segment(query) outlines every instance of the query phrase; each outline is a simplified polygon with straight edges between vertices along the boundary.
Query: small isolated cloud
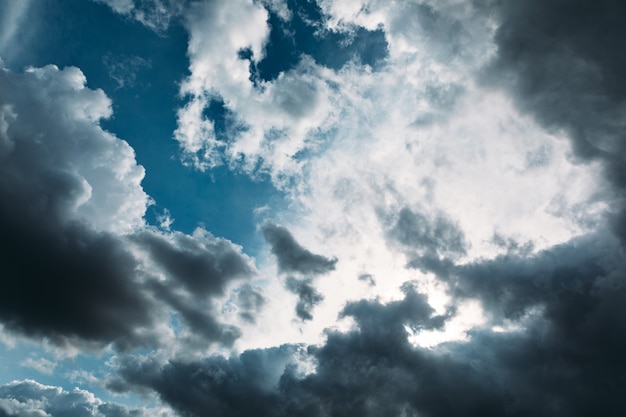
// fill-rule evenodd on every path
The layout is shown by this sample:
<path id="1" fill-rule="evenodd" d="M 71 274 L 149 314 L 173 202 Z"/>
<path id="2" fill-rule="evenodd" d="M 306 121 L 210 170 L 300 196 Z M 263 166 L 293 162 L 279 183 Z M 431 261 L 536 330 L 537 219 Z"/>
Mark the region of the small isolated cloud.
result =
<path id="1" fill-rule="evenodd" d="M 271 251 L 276 257 L 279 270 L 284 273 L 297 273 L 303 275 L 303 278 L 287 277 L 285 284 L 287 289 L 298 297 L 296 308 L 296 314 L 302 320 L 312 320 L 312 308 L 325 298 L 314 288 L 314 277 L 335 270 L 336 258 L 331 259 L 311 252 L 300 245 L 286 228 L 268 222 L 263 225 L 263 232 L 265 239 L 271 246 Z"/>
<path id="2" fill-rule="evenodd" d="M 336 258 L 327 258 L 321 255 L 315 254 L 304 248 L 297 242 L 286 228 L 270 223 L 266 223 L 263 227 L 263 233 L 266 240 L 270 245 L 272 253 L 276 256 L 278 263 L 279 271 L 286 273 L 291 273 L 295 272 L 307 275 L 317 275 L 326 273 L 334 270 L 337 262 Z"/>
<path id="3" fill-rule="evenodd" d="M 102 61 L 109 73 L 109 77 L 117 83 L 117 88 L 130 87 L 136 86 L 135 85 L 138 75 L 142 69 L 149 69 L 152 65 L 150 61 L 138 56 L 123 56 L 119 57 L 107 54 L 102 57 Z"/>
<path id="4" fill-rule="evenodd" d="M 29 358 L 21 362 L 21 366 L 30 368 L 34 369 L 43 374 L 48 375 L 52 375 L 57 365 L 57 363 L 51 361 L 44 358 Z"/>
<path id="5" fill-rule="evenodd" d="M 108 5 L 111 9 L 117 13 L 131 17 L 157 33 L 164 33 L 168 28 L 172 20 L 178 17 L 186 4 L 190 0 L 91 0 L 100 3 Z"/>
<path id="6" fill-rule="evenodd" d="M 289 291 L 298 296 L 298 301 L 296 307 L 296 315 L 302 320 L 312 320 L 312 309 L 324 299 L 323 295 L 319 293 L 313 285 L 313 280 L 310 278 L 299 279 L 292 277 L 288 277 L 285 282 L 286 287 Z"/>
<path id="7" fill-rule="evenodd" d="M 0 64 L 3 58 L 8 59 L 12 58 L 19 53 L 20 49 L 25 47 L 27 38 L 32 37 L 35 29 L 32 25 L 25 24 L 25 20 L 28 18 L 30 10 L 34 2 L 31 0 L 5 0 L 0 5 Z"/>

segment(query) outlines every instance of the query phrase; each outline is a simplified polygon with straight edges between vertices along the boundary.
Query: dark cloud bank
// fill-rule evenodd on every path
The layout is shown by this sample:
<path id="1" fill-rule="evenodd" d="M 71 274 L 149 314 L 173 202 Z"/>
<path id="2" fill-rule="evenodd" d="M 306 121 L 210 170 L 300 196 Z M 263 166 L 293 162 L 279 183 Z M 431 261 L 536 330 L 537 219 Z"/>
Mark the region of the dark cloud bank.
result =
<path id="1" fill-rule="evenodd" d="M 364 300 L 348 304 L 341 314 L 354 319 L 359 328 L 343 333 L 329 330 L 325 344 L 305 348 L 315 364 L 315 373 L 302 374 L 297 365 L 302 346 L 291 345 L 247 351 L 231 358 L 213 357 L 198 361 L 160 360 L 128 355 L 120 359 L 117 376 L 108 382 L 113 391 L 153 391 L 184 416 L 521 416 L 622 416 L 626 407 L 626 304 L 623 212 L 620 204 L 605 228 L 533 255 L 515 252 L 491 260 L 458 266 L 447 252 L 462 251 L 462 236 L 444 221 L 426 226 L 420 214 L 405 210 L 390 238 L 417 249 L 408 267 L 430 272 L 449 284 L 455 300 L 479 299 L 493 324 L 517 324 L 523 330 L 503 332 L 475 328 L 467 342 L 449 343 L 432 350 L 412 346 L 407 339 L 407 327 L 415 331 L 441 328 L 454 313 L 454 304 L 445 315 L 436 315 L 423 296 L 405 284 L 404 299 L 387 304 Z M 0 235 L 3 290 L 0 294 L 0 320 L 16 332 L 53 338 L 71 337 L 100 344 L 114 342 L 119 346 L 141 344 L 137 329 L 150 329 L 161 314 L 156 301 L 167 303 L 193 326 L 211 327 L 200 302 L 189 289 L 210 295 L 222 293 L 228 274 L 208 283 L 196 281 L 196 270 L 214 278 L 216 270 L 245 271 L 232 250 L 213 240 L 203 244 L 178 235 L 166 238 L 157 231 L 136 235 L 132 244 L 113 234 L 92 231 L 83 224 L 62 221 L 66 205 L 81 187 L 64 165 L 50 164 L 44 175 L 31 155 L 34 143 L 13 140 L 14 147 L 0 166 Z M 624 178 L 624 58 L 626 13 L 623 1 L 504 1 L 493 10 L 503 21 L 495 36 L 499 51 L 492 71 L 514 95 L 519 105 L 548 127 L 569 131 L 578 157 L 605 163 L 607 180 L 617 195 L 623 196 Z M 332 270 L 337 261 L 313 254 L 299 245 L 287 230 L 270 224 L 263 230 L 284 274 L 314 275 Z M 165 283 L 134 274 L 137 261 L 124 248 L 135 243 L 151 255 L 158 253 L 158 268 L 170 277 Z M 1 73 L 3 104 L 10 102 L 6 94 L 9 75 Z M 10 387 L 0 389 L 2 399 L 17 398 Z M 304 291 L 302 277 L 291 290 L 301 295 Z M 435 245 L 434 251 L 423 250 L 425 244 Z M 13 117 L 5 111 L 5 125 Z M 4 410 L 4 415 L 26 415 Z M 1 126 L 5 141 L 8 130 Z"/>
<path id="2" fill-rule="evenodd" d="M 413 416 L 556 416 L 621 415 L 626 404 L 621 393 L 624 389 L 626 334 L 623 275 L 626 266 L 624 256 L 608 238 L 597 244 L 587 241 L 595 236 L 543 252 L 531 258 L 507 256 L 488 262 L 447 269 L 447 276 L 458 297 L 479 298 L 496 319 L 523 319 L 524 331 L 498 333 L 483 329 L 474 330 L 469 342 L 453 343 L 432 350 L 413 347 L 407 340 L 405 325 L 415 330 L 440 328 L 452 313 L 436 316 L 424 297 L 405 285 L 405 299 L 385 305 L 375 301 L 361 301 L 348 304 L 342 314 L 354 318 L 360 329 L 348 333 L 330 332 L 324 345 L 307 349 L 316 363 L 316 372 L 306 376 L 298 375 L 294 366 L 283 366 L 297 346 L 250 351 L 230 359 L 218 357 L 190 363 L 170 362 L 164 364 L 143 360 L 129 360 L 121 366 L 117 389 L 152 389 L 184 415 L 199 416 L 212 409 L 222 416 L 348 416 L 408 415 Z M 285 370 L 277 376 L 277 368 Z"/>
<path id="3" fill-rule="evenodd" d="M 318 254 L 314 254 L 300 245 L 286 228 L 267 222 L 263 227 L 263 233 L 266 240 L 270 245 L 272 253 L 276 256 L 279 270 L 284 273 L 301 275 L 300 279 L 293 276 L 287 277 L 285 284 L 287 289 L 298 296 L 298 302 L 296 306 L 296 315 L 302 320 L 312 320 L 312 308 L 323 300 L 323 295 L 318 292 L 314 285 L 314 277 L 335 270 L 336 258 L 330 259 Z"/>

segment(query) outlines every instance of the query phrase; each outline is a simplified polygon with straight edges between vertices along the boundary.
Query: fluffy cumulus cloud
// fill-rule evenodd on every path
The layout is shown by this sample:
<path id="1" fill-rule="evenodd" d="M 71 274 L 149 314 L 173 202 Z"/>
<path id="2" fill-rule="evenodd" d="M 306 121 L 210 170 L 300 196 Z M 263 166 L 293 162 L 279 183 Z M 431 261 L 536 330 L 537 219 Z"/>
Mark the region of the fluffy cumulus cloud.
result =
<path id="1" fill-rule="evenodd" d="M 31 380 L 15 381 L 0 387 L 0 417 L 29 417 L 60 416 L 93 417 L 141 417 L 149 415 L 168 416 L 167 412 L 156 409 L 148 410 L 131 408 L 124 405 L 100 400 L 90 392 L 78 389 L 67 391 L 59 387 L 43 385 Z"/>
<path id="2" fill-rule="evenodd" d="M 626 276 L 624 75 L 625 8 L 618 1 L 380 1 L 376 0 L 252 1 L 141 2 L 100 1 L 162 33 L 165 26 L 147 23 L 148 11 L 177 17 L 188 33 L 189 73 L 181 80 L 175 137 L 187 167 L 205 172 L 220 166 L 271 183 L 285 194 L 289 205 L 258 210 L 261 246 L 256 264 L 240 247 L 201 228 L 190 234 L 147 225 L 144 216 L 151 201 L 140 185 L 144 174 L 128 144 L 100 127 L 100 120 L 111 115 L 111 103 L 102 91 L 88 89 L 80 69 L 48 67 L 0 73 L 0 261 L 3 289 L 0 293 L 0 321 L 5 331 L 62 345 L 116 348 L 101 384 L 112 392 L 154 395 L 182 416 L 431 416 L 615 416 L 623 414 Z M 0 387 L 0 411 L 8 415 L 62 415 L 69 396 L 92 415 L 142 415 L 142 411 L 100 402 L 83 391 L 70 392 L 25 381 Z M 53 373 L 57 364 L 31 358 L 21 364 Z"/>
<path id="3" fill-rule="evenodd" d="M 199 329 L 202 340 L 231 343 L 237 333 L 236 329 L 221 324 L 215 316 L 214 298 L 226 295 L 231 282 L 254 274 L 253 262 L 242 253 L 240 248 L 201 229 L 190 235 L 174 232 L 162 232 L 146 225 L 143 217 L 150 200 L 141 187 L 144 169 L 136 163 L 133 148 L 100 127 L 98 121 L 111 115 L 111 103 L 103 92 L 85 87 L 85 77 L 78 68 L 47 66 L 16 74 L 4 68 L 0 74 L 1 141 L 0 222 L 2 230 L 0 264 L 3 279 L 0 318 L 6 329 L 35 338 L 44 338 L 57 345 L 102 347 L 112 344 L 122 349 L 163 343 L 173 334 L 167 325 L 168 317 L 180 316 L 184 328 Z"/>

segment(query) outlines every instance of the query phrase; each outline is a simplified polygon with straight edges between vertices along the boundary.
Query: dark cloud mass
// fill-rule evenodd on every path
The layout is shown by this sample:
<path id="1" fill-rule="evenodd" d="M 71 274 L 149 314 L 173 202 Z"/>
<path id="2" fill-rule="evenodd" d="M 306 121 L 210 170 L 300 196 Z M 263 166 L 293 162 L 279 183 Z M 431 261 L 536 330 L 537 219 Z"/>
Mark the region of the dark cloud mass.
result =
<path id="1" fill-rule="evenodd" d="M 132 238 L 143 247 L 147 249 L 156 263 L 179 281 L 188 291 L 201 296 L 212 294 L 223 294 L 226 286 L 234 278 L 251 275 L 253 271 L 249 261 L 228 241 L 224 239 L 218 239 L 205 232 L 202 240 L 176 231 L 169 236 L 164 236 L 153 231 L 146 231 L 137 234 Z"/>
<path id="2" fill-rule="evenodd" d="M 626 345 L 623 275 L 623 254 L 617 259 L 597 259 L 605 248 L 590 256 L 580 256 L 580 246 L 543 254 L 543 266 L 531 266 L 534 260 L 498 260 L 471 266 L 463 279 L 478 281 L 488 279 L 484 284 L 472 286 L 474 296 L 484 300 L 490 311 L 502 309 L 500 304 L 518 298 L 527 300 L 526 306 L 543 306 L 523 322 L 524 330 L 502 333 L 479 328 L 471 333 L 469 342 L 449 343 L 432 350 L 412 346 L 408 341 L 406 327 L 414 331 L 441 328 L 454 311 L 436 316 L 424 296 L 405 285 L 405 299 L 387 304 L 364 300 L 347 305 L 342 314 L 354 318 L 359 329 L 346 333 L 330 332 L 324 345 L 307 349 L 316 366 L 315 372 L 305 376 L 296 372 L 296 359 L 285 358 L 281 367 L 267 360 L 267 355 L 275 355 L 278 348 L 248 351 L 230 359 L 215 357 L 202 362 L 161 364 L 129 360 L 120 369 L 123 389 L 151 388 L 183 415 L 200 416 L 217 409 L 222 416 L 245 416 L 253 410 L 258 416 L 367 416 L 396 415 L 419 416 L 558 416 L 621 415 L 626 405 L 621 394 L 626 386 L 623 352 Z M 493 300 L 492 291 L 511 295 L 501 301 Z M 543 276 L 552 284 L 538 285 L 532 281 Z M 529 274 L 521 278 L 514 266 Z M 608 261 L 604 269 L 592 265 Z M 296 348 L 283 346 L 281 352 Z"/>
<path id="3" fill-rule="evenodd" d="M 132 345 L 155 342 L 148 339 L 142 329 L 151 328 L 160 315 L 150 299 L 143 296 L 138 290 L 138 283 L 134 277 L 135 260 L 126 253 L 122 242 L 109 235 L 97 235 L 79 226 L 72 226 L 57 230 L 46 230 L 40 221 L 18 222 L 2 213 L 0 223 L 3 233 L 0 239 L 2 250 L 0 265 L 2 272 L 2 290 L 0 294 L 0 318 L 10 329 L 34 336 L 47 337 L 62 344 L 66 338 L 72 339 L 77 338 L 99 344 L 107 344 L 112 341 L 122 348 Z"/>
<path id="4" fill-rule="evenodd" d="M 288 277 L 285 282 L 287 289 L 298 296 L 298 302 L 296 306 L 296 315 L 302 320 L 309 320 L 313 319 L 312 312 L 313 307 L 322 301 L 324 297 L 315 289 L 311 278 L 298 279 L 293 277 Z"/>
<path id="5" fill-rule="evenodd" d="M 131 146 L 101 129 L 97 121 L 110 114 L 110 103 L 102 91 L 86 89 L 84 75 L 76 68 L 59 69 L 50 66 L 17 74 L 4 69 L 0 73 L 0 255 L 0 320 L 7 329 L 36 338 L 45 338 L 59 345 L 85 345 L 99 348 L 113 343 L 118 349 L 157 345 L 161 337 L 159 328 L 173 311 L 181 315 L 187 325 L 209 342 L 231 343 L 239 334 L 237 329 L 219 324 L 211 302 L 214 297 L 224 295 L 228 282 L 253 275 L 252 261 L 227 240 L 216 238 L 199 228 L 192 236 L 176 232 L 166 234 L 146 226 L 142 218 L 149 200 L 139 184 L 144 170 L 136 164 Z"/>
<path id="6" fill-rule="evenodd" d="M 585 160 L 598 158 L 606 162 L 608 179 L 621 187 L 626 186 L 626 141 L 626 86 L 623 69 L 626 65 L 626 3 L 618 0 L 606 0 L 594 1 L 533 0 L 529 1 L 503 1 L 498 9 L 502 22 L 495 36 L 498 54 L 490 76 L 499 78 L 513 93 L 520 107 L 533 115 L 546 126 L 556 130 L 564 128 L 569 133 L 577 155 Z"/>
<path id="7" fill-rule="evenodd" d="M 439 215 L 432 220 L 420 212 L 412 211 L 410 208 L 406 207 L 400 211 L 397 221 L 389 233 L 390 237 L 409 248 L 422 252 L 446 256 L 464 254 L 466 251 L 466 245 L 464 236 L 461 230 L 449 219 L 442 215 Z"/>
<path id="8" fill-rule="evenodd" d="M 265 239 L 271 246 L 272 253 L 276 256 L 279 268 L 282 272 L 291 273 L 295 272 L 307 275 L 314 275 L 323 274 L 334 270 L 337 259 L 330 259 L 320 255 L 314 254 L 304 248 L 297 242 L 286 228 L 270 223 L 266 223 L 263 227 L 263 232 Z"/>

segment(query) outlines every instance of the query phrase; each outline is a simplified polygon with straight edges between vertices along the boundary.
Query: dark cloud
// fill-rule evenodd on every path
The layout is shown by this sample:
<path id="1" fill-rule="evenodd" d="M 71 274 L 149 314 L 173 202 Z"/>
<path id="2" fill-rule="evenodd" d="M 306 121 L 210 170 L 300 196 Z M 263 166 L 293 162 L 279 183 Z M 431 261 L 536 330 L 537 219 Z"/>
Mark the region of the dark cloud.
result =
<path id="1" fill-rule="evenodd" d="M 158 344 L 162 338 L 163 324 L 173 312 L 179 314 L 190 328 L 205 341 L 230 344 L 239 334 L 237 329 L 219 323 L 212 303 L 214 298 L 224 295 L 228 284 L 237 279 L 251 277 L 254 269 L 252 261 L 242 253 L 240 248 L 201 229 L 188 236 L 177 232 L 165 233 L 146 227 L 142 218 L 149 200 L 140 185 L 144 169 L 137 165 L 130 145 L 101 129 L 98 121 L 110 114 L 110 103 L 102 91 L 86 89 L 84 76 L 78 69 L 49 66 L 19 74 L 0 70 L 0 242 L 0 319 L 6 329 L 36 338 L 45 338 L 58 345 L 78 345 L 100 348 L 110 344 L 122 350 Z"/>
<path id="2" fill-rule="evenodd" d="M 43 224 L 45 218 L 35 221 L 7 216 L 6 210 L 0 210 L 0 226 L 3 232 L 0 238 L 0 269 L 2 273 L 2 290 L 0 294 L 0 319 L 8 328 L 31 336 L 46 337 L 58 343 L 63 344 L 77 338 L 92 343 L 107 344 L 114 341 L 120 349 L 139 344 L 154 343 L 156 336 L 148 337 L 145 330 L 153 327 L 161 315 L 151 299 L 141 294 L 135 272 L 136 262 L 119 239 L 105 234 L 97 235 L 77 225 L 49 231 L 49 225 Z"/>
<path id="3" fill-rule="evenodd" d="M 3 70 L 0 74 L 1 143 L 0 150 L 0 273 L 2 288 L 0 292 L 0 319 L 9 329 L 38 337 L 46 337 L 61 344 L 78 339 L 98 345 L 114 342 L 120 347 L 154 342 L 156 335 L 146 330 L 151 328 L 160 315 L 152 300 L 138 291 L 141 279 L 135 272 L 137 261 L 127 250 L 124 241 L 112 233 L 96 231 L 77 214 L 79 202 L 92 196 L 97 200 L 99 193 L 90 184 L 99 184 L 106 191 L 121 191 L 119 187 L 100 177 L 114 174 L 118 164 L 112 159 L 110 167 L 80 172 L 80 164 L 102 164 L 106 158 L 97 154 L 124 150 L 91 119 L 106 114 L 107 99 L 101 92 L 83 89 L 81 71 L 71 68 L 60 71 L 53 66 L 19 75 Z M 136 199 L 141 204 L 143 191 L 128 183 L 121 198 Z M 123 164 L 127 156 L 121 153 L 118 158 Z M 112 214 L 102 207 L 103 215 Z"/>
<path id="4" fill-rule="evenodd" d="M 376 285 L 376 282 L 373 275 L 368 273 L 363 273 L 358 276 L 358 278 L 360 281 L 367 282 L 369 285 L 374 286 Z"/>
<path id="5" fill-rule="evenodd" d="M 445 256 L 450 256 L 462 254 L 466 253 L 466 242 L 463 232 L 449 219 L 441 214 L 432 219 L 419 212 L 414 211 L 405 206 L 400 212 L 396 222 L 389 232 L 390 237 L 407 247 L 423 253 L 434 254 Z"/>
<path id="6" fill-rule="evenodd" d="M 23 381 L 15 381 L 0 387 L 0 417 L 66 416 L 70 417 L 140 417 L 152 415 L 144 410 L 130 408 L 124 405 L 102 401 L 89 392 L 75 388 L 71 392 L 58 387 L 43 385 L 31 380 Z"/>
<path id="7" fill-rule="evenodd" d="M 201 229 L 197 229 L 193 236 L 175 232 L 165 235 L 155 230 L 148 229 L 133 235 L 132 240 L 148 253 L 152 260 L 158 267 L 157 272 L 165 272 L 169 279 L 165 280 L 151 280 L 147 285 L 156 298 L 163 301 L 176 311 L 194 333 L 203 337 L 206 341 L 219 342 L 225 345 L 231 345 L 240 335 L 239 330 L 232 326 L 223 324 L 218 321 L 218 314 L 211 301 L 214 297 L 224 295 L 228 285 L 238 278 L 249 278 L 255 273 L 251 260 L 242 254 L 240 250 L 229 241 L 215 237 Z"/>
<path id="8" fill-rule="evenodd" d="M 625 142 L 626 130 L 626 83 L 623 69 L 626 65 L 626 44 L 623 40 L 626 35 L 626 3 L 613 0 L 590 1 L 586 0 L 565 1 L 561 0 L 533 0 L 524 2 L 504 1 L 497 8 L 501 21 L 495 37 L 498 49 L 497 58 L 489 73 L 490 82 L 498 79 L 512 92 L 520 108 L 530 113 L 545 126 L 554 130 L 565 129 L 569 134 L 577 156 L 585 160 L 598 159 L 606 162 L 608 180 L 622 188 L 626 186 Z"/>
<path id="9" fill-rule="evenodd" d="M 239 316 L 247 322 L 254 323 L 256 314 L 258 313 L 265 304 L 267 300 L 263 293 L 262 289 L 249 284 L 245 284 L 236 290 L 236 304 L 239 310 Z"/>
<path id="10" fill-rule="evenodd" d="M 449 343 L 430 349 L 416 347 L 409 343 L 407 329 L 413 332 L 440 328 L 456 313 L 453 305 L 442 315 L 436 315 L 424 295 L 417 293 L 409 283 L 403 287 L 405 298 L 387 304 L 364 300 L 347 304 L 341 316 L 354 318 L 357 329 L 347 332 L 329 331 L 325 343 L 307 350 L 316 371 L 305 375 L 297 370 L 298 357 L 285 358 L 278 366 L 266 356 L 288 351 L 294 356 L 295 346 L 249 351 L 229 359 L 218 357 L 191 363 L 170 362 L 164 366 L 155 361 L 147 368 L 141 361 L 131 360 L 119 368 L 122 389 L 152 389 L 184 415 L 199 416 L 218 408 L 222 416 L 241 416 L 249 414 L 253 405 L 258 416 L 365 416 L 398 415 L 439 417 L 450 416 L 557 416 L 620 415 L 626 403 L 621 394 L 625 387 L 626 307 L 623 301 L 625 296 L 626 256 L 616 239 L 605 233 L 578 239 L 534 255 L 516 253 L 491 260 L 456 266 L 449 259 L 440 265 L 441 278 L 448 282 L 456 299 L 478 299 L 483 303 L 491 320 L 488 326 L 471 330 L 468 341 Z M 500 332 L 489 330 L 492 324 L 504 324 L 503 317 L 521 330 Z"/>
<path id="11" fill-rule="evenodd" d="M 162 282 L 153 280 L 146 285 L 152 292 L 156 298 L 170 306 L 180 317 L 185 324 L 192 330 L 194 336 L 199 336 L 203 339 L 203 343 L 212 342 L 218 342 L 226 345 L 230 345 L 241 335 L 238 328 L 220 323 L 217 319 L 217 315 L 213 306 L 210 302 L 211 300 L 204 297 L 197 297 L 193 294 L 181 291 L 177 287 L 169 282 Z"/>
<path id="12" fill-rule="evenodd" d="M 212 413 L 222 416 L 244 416 L 253 415 L 261 417 L 278 415 L 281 398 L 275 391 L 284 370 L 293 360 L 298 347 L 290 344 L 279 347 L 266 349 L 250 350 L 230 359 L 216 356 L 195 362 L 187 362 L 171 361 L 164 365 L 153 359 L 143 359 L 132 357 L 124 358 L 119 364 L 119 377 L 109 382 L 109 388 L 119 391 L 148 388 L 157 392 L 162 399 L 186 416 L 198 416 Z"/>
<path id="13" fill-rule="evenodd" d="M 263 227 L 263 232 L 265 239 L 271 246 L 272 253 L 276 256 L 279 268 L 282 272 L 291 273 L 295 272 L 307 275 L 315 275 L 327 273 L 335 269 L 336 258 L 330 259 L 320 255 L 314 254 L 300 245 L 286 228 L 270 223 L 266 223 Z"/>
<path id="14" fill-rule="evenodd" d="M 303 278 L 288 277 L 285 282 L 287 289 L 298 296 L 298 302 L 296 306 L 296 315 L 303 320 L 311 320 L 313 307 L 323 301 L 323 296 L 315 289 L 313 278 L 317 275 L 323 274 L 334 270 L 337 258 L 331 259 L 312 253 L 300 245 L 286 228 L 270 223 L 264 223 L 263 229 L 265 239 L 271 246 L 271 251 L 277 258 L 279 270 L 286 273 L 302 273 Z"/>
<path id="15" fill-rule="evenodd" d="M 154 231 L 144 231 L 133 236 L 133 240 L 148 251 L 152 258 L 159 266 L 182 284 L 189 292 L 202 296 L 213 294 L 223 295 L 227 284 L 235 278 L 251 276 L 253 272 L 250 260 L 242 256 L 241 252 L 228 240 L 216 238 L 206 232 L 199 231 L 195 237 L 178 232 L 166 236 Z"/>
<path id="16" fill-rule="evenodd" d="M 298 296 L 298 302 L 296 306 L 296 315 L 302 320 L 312 320 L 312 310 L 314 306 L 318 304 L 323 300 L 323 296 L 318 292 L 314 286 L 311 278 L 298 279 L 293 277 L 288 277 L 285 282 L 287 289 Z"/>

